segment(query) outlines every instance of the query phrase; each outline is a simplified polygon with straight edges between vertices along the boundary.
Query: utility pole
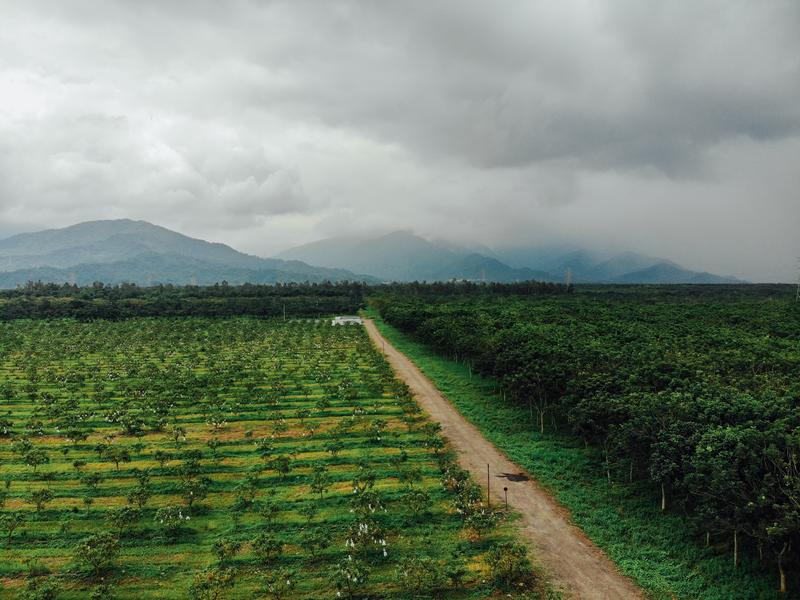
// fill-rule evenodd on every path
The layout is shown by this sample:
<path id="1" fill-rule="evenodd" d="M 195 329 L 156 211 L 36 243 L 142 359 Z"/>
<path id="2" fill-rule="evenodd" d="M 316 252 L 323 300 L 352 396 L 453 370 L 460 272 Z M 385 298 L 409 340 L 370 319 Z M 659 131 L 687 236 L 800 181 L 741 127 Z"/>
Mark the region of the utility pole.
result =
<path id="1" fill-rule="evenodd" d="M 487 462 L 487 506 L 490 510 L 491 508 L 490 487 L 490 466 Z"/>
<path id="2" fill-rule="evenodd" d="M 798 257 L 797 262 L 798 275 L 797 279 L 796 296 L 795 298 L 796 302 L 800 302 L 800 257 Z"/>

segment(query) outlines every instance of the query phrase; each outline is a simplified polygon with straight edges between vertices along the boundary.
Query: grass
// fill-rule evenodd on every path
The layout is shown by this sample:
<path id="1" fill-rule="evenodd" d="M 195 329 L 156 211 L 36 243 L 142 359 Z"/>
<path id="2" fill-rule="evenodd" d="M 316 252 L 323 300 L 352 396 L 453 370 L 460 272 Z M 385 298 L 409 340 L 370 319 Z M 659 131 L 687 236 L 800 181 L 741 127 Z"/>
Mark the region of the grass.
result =
<path id="1" fill-rule="evenodd" d="M 571 511 L 573 520 L 619 567 L 622 572 L 636 580 L 651 597 L 661 599 L 712 600 L 789 598 L 797 595 L 781 595 L 777 593 L 777 573 L 766 575 L 756 562 L 746 562 L 734 571 L 726 540 L 715 540 L 708 549 L 681 515 L 659 512 L 657 491 L 644 486 L 607 482 L 597 453 L 568 436 L 549 433 L 539 434 L 526 409 L 505 402 L 499 397 L 496 385 L 490 380 L 471 373 L 464 365 L 445 358 L 386 323 L 371 311 L 379 330 L 399 350 L 411 358 L 467 419 L 512 460 L 523 467 L 548 489 L 560 503 Z"/>
<path id="2" fill-rule="evenodd" d="M 0 322 L 0 418 L 10 419 L 13 436 L 0 437 L 0 487 L 7 495 L 0 515 L 18 513 L 24 521 L 8 543 L 0 530 L 0 598 L 20 598 L 30 571 L 51 572 L 61 587 L 60 599 L 86 598 L 99 582 L 79 575 L 74 546 L 89 535 L 109 530 L 108 511 L 127 505 L 126 497 L 137 485 L 137 473 L 147 470 L 151 494 L 138 520 L 120 534 L 120 553 L 104 577 L 113 584 L 114 598 L 185 598 L 195 575 L 217 564 L 211 547 L 219 539 L 242 542 L 242 549 L 225 563 L 237 573 L 234 584 L 220 598 L 276 597 L 264 593 L 251 543 L 262 532 L 278 538 L 282 552 L 267 564 L 265 572 L 292 571 L 298 586 L 285 598 L 335 598 L 331 569 L 351 552 L 344 543 L 357 515 L 352 511 L 353 479 L 369 474 L 385 508 L 370 516 L 385 532 L 388 557 L 379 548 L 363 549 L 372 573 L 363 592 L 371 597 L 406 598 L 395 578 L 399 559 L 423 553 L 440 566 L 464 565 L 464 584 L 446 592 L 446 597 L 465 600 L 488 597 L 485 554 L 494 544 L 513 539 L 513 528 L 507 521 L 480 538 L 469 534 L 453 509 L 450 495 L 441 484 L 436 452 L 426 445 L 425 420 L 410 411 L 402 388 L 361 327 L 332 327 L 324 322 L 286 322 L 248 318 L 212 319 L 188 318 L 82 322 L 68 320 Z M 208 477 L 208 495 L 189 509 L 179 471 L 190 464 L 189 451 L 201 452 L 193 478 Z M 172 541 L 153 519 L 158 508 L 180 505 L 190 517 Z M 408 488 L 397 476 L 415 469 L 421 477 L 413 486 L 430 494 L 430 504 L 418 513 L 401 500 Z M 12 443 L 25 437 L 50 460 L 35 470 L 24 464 Z M 330 545 L 313 557 L 300 536 L 309 529 L 321 532 Z M 99 443 L 130 451 L 130 461 L 116 465 L 96 450 Z M 32 491 L 49 488 L 55 498 L 38 513 L 30 501 Z M 329 488 L 320 495 L 311 491 L 314 467 L 325 469 Z M 254 497 L 239 510 L 233 509 L 249 477 Z M 292 469 L 282 476 L 270 462 L 276 456 L 288 457 Z M 271 440 L 275 448 L 266 461 L 257 451 L 257 440 Z M 72 425 L 89 435 L 73 443 L 64 437 Z M 81 480 L 85 473 L 99 473 L 103 479 L 94 489 Z M 272 524 L 262 515 L 271 502 L 279 510 Z M 123 423 L 142 421 L 136 433 L 125 433 Z M 339 453 L 330 452 L 331 441 L 342 444 Z M 304 514 L 307 507 L 316 507 L 316 515 Z M 161 464 L 158 451 L 170 454 Z"/>

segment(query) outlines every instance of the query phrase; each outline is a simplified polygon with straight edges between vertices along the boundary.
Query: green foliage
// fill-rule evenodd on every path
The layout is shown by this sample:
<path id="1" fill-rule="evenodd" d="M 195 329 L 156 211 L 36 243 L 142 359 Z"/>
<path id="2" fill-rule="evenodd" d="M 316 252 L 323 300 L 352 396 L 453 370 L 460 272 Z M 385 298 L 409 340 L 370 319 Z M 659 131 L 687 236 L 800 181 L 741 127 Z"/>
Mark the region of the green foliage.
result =
<path id="1" fill-rule="evenodd" d="M 263 586 L 262 591 L 263 595 L 274 600 L 283 600 L 290 597 L 291 593 L 295 590 L 297 583 L 297 574 L 293 571 L 286 568 L 273 570 L 262 577 Z"/>
<path id="2" fill-rule="evenodd" d="M 532 566 L 527 554 L 527 549 L 523 544 L 509 542 L 492 547 L 487 558 L 492 585 L 504 591 L 529 587 L 533 579 L 533 573 Z"/>
<path id="3" fill-rule="evenodd" d="M 110 534 L 95 534 L 80 541 L 75 547 L 73 551 L 73 558 L 78 568 L 92 576 L 97 577 L 105 570 L 111 567 L 119 551 L 119 543 L 118 538 Z"/>
<path id="4" fill-rule="evenodd" d="M 65 582 L 59 598 L 75 600 L 110 591 L 121 600 L 148 598 L 183 600 L 191 592 L 196 598 L 334 598 L 336 566 L 350 555 L 369 562 L 371 574 L 353 593 L 373 597 L 394 587 L 397 564 L 421 550 L 444 569 L 453 553 L 463 556 L 461 564 L 480 565 L 487 548 L 510 537 L 510 528 L 502 526 L 489 530 L 480 542 L 466 542 L 451 503 L 454 493 L 440 484 L 437 476 L 448 452 L 435 453 L 424 442 L 438 433 L 425 425 L 419 409 L 360 327 L 331 327 L 329 322 L 243 318 L 0 322 L 0 397 L 9 392 L 0 409 L 13 434 L 0 438 L 0 478 L 6 501 L 0 512 L 0 599 L 19 598 L 33 558 Z M 476 600 L 486 595 L 479 568 L 463 569 L 460 580 L 448 576 L 440 593 L 456 600 Z M 38 449 L 46 452 L 51 462 L 35 470 L 24 465 L 23 454 Z M 51 489 L 54 499 L 39 514 L 28 500 L 39 489 Z M 282 473 L 270 467 L 275 457 L 285 457 L 291 470 Z M 290 587 L 275 575 L 293 572 Z M 73 436 L 73 428 L 90 433 L 84 440 Z M 352 522 L 355 548 L 348 548 Z M 413 488 L 414 501 L 403 496 Z M 218 415 L 226 426 L 217 430 Z"/>
<path id="5" fill-rule="evenodd" d="M 165 506 L 157 510 L 154 517 L 154 521 L 163 531 L 168 541 L 173 542 L 177 539 L 178 535 L 184 524 L 189 521 L 191 517 L 183 512 L 182 508 L 178 506 Z"/>
<path id="6" fill-rule="evenodd" d="M 800 413 L 796 410 L 800 309 L 782 299 L 769 297 L 776 288 L 699 288 L 600 288 L 558 298 L 484 297 L 470 300 L 403 294 L 381 299 L 385 317 L 426 343 L 427 348 L 384 325 L 384 334 L 417 362 L 468 418 L 496 444 L 548 486 L 572 512 L 576 522 L 654 596 L 686 598 L 773 597 L 779 565 L 788 577 L 789 592 L 798 591 L 789 566 L 797 564 L 798 530 L 791 498 L 797 485 L 797 441 Z M 539 407 L 545 411 L 543 436 Z"/>
<path id="7" fill-rule="evenodd" d="M 141 509 L 128 506 L 110 510 L 106 513 L 106 518 L 109 524 L 117 531 L 120 536 L 126 531 L 140 521 L 142 514 Z"/>
<path id="8" fill-rule="evenodd" d="M 395 574 L 395 579 L 401 590 L 415 598 L 419 598 L 446 585 L 446 578 L 441 567 L 436 561 L 425 555 L 412 555 L 399 561 Z"/>
<path id="9" fill-rule="evenodd" d="M 226 597 L 226 591 L 234 585 L 234 572 L 230 569 L 217 569 L 210 569 L 196 574 L 193 581 L 188 591 L 188 597 L 191 600 L 221 600 Z"/>
<path id="10" fill-rule="evenodd" d="M 61 587 L 56 579 L 52 577 L 35 577 L 29 579 L 21 596 L 21 600 L 56 600 L 59 596 L 61 591 Z"/>
<path id="11" fill-rule="evenodd" d="M 350 556 L 345 559 L 341 560 L 333 571 L 332 576 L 338 595 L 342 595 L 349 600 L 355 598 L 359 591 L 365 587 L 369 579 L 370 571 L 367 565 L 361 561 Z"/>
<path id="12" fill-rule="evenodd" d="M 30 502 L 34 504 L 37 512 L 42 511 L 46 505 L 52 501 L 55 497 L 53 491 L 47 488 L 39 489 L 32 492 L 30 498 Z"/>
<path id="13" fill-rule="evenodd" d="M 335 313 L 353 314 L 363 306 L 363 284 L 357 282 L 259 285 L 172 286 L 140 287 L 132 284 L 79 286 L 29 282 L 25 287 L 0 291 L 0 320 L 17 319 L 50 319 L 70 317 L 81 319 L 120 319 L 136 317 L 171 316 L 206 316 L 213 317 L 246 315 L 269 316 L 315 317 L 325 316 Z"/>

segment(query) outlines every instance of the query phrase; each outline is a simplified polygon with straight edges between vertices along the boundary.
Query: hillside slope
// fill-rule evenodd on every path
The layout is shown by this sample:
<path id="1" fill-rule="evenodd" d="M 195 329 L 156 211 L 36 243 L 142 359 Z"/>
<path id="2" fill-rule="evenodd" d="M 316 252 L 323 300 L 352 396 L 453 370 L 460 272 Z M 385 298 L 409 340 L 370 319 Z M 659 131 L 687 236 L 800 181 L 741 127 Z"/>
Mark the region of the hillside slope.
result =
<path id="1" fill-rule="evenodd" d="M 14 287 L 30 280 L 87 284 L 97 281 L 108 283 L 133 282 L 139 284 L 167 283 L 180 284 L 194 283 L 211 284 L 225 280 L 231 283 L 267 283 L 297 281 L 311 281 L 372 280 L 343 269 L 318 268 L 299 261 L 268 259 L 242 253 L 226 245 L 189 237 L 143 221 L 113 220 L 87 222 L 65 228 L 18 235 L 0 241 L 0 287 Z"/>

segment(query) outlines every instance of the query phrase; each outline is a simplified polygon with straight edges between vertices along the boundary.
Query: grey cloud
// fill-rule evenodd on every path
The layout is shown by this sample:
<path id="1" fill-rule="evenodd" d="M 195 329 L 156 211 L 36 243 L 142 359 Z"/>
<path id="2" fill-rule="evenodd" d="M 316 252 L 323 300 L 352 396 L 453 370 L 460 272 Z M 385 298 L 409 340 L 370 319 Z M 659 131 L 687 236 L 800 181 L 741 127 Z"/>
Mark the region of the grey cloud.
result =
<path id="1" fill-rule="evenodd" d="M 403 228 L 484 243 L 566 240 L 594 244 L 615 243 L 755 280 L 768 271 L 791 277 L 785 258 L 775 270 L 775 253 L 800 254 L 791 225 L 800 221 L 796 195 L 800 149 L 800 4 L 790 0 L 759 3 L 713 0 L 706 2 L 485 2 L 457 0 L 394 2 L 325 1 L 137 2 L 80 0 L 4 3 L 0 51 L 0 233 L 94 218 L 144 218 L 264 254 L 323 235 Z"/>

